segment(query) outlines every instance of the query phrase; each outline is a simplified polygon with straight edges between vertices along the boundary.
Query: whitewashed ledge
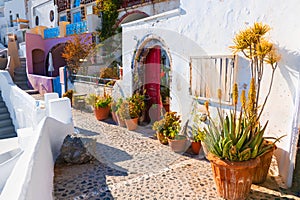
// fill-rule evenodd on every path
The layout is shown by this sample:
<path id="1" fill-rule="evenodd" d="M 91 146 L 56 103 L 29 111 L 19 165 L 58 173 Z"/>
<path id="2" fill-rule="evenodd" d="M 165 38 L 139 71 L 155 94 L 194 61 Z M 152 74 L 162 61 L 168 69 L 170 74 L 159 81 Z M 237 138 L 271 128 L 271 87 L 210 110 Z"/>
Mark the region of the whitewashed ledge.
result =
<path id="1" fill-rule="evenodd" d="M 4 101 L 5 101 L 16 129 L 18 137 L 10 139 L 0 140 L 0 157 L 4 158 L 0 162 L 0 167 L 6 168 L 6 173 L 0 181 L 3 183 L 3 188 L 0 192 L 0 200 L 6 200 L 10 199 L 17 200 L 53 200 L 52 194 L 53 188 L 54 164 L 60 150 L 60 148 L 66 135 L 74 132 L 73 122 L 69 98 L 59 98 L 49 100 L 45 106 L 45 109 L 40 109 L 40 102 L 37 104 L 36 100 L 13 84 L 8 72 L 0 70 L 0 87 Z M 0 169 L 1 173 L 5 172 Z M 3 161 L 6 157 L 8 159 Z"/>

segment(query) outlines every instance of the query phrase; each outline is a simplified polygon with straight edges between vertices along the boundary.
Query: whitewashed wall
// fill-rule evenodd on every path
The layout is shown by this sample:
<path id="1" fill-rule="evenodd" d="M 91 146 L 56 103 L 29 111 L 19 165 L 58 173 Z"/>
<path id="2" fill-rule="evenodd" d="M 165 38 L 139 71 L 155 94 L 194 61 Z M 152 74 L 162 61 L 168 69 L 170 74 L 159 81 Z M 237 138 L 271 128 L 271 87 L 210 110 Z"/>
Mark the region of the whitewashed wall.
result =
<path id="1" fill-rule="evenodd" d="M 13 20 L 17 19 L 16 18 L 16 14 L 19 14 L 19 18 L 26 19 L 26 17 L 25 4 L 23 0 L 13 0 L 5 2 L 4 11 L 4 15 L 9 26 L 10 24 L 10 20 L 9 16 L 12 15 L 13 15 Z M 10 12 L 11 10 L 11 14 Z"/>
<path id="2" fill-rule="evenodd" d="M 165 42 L 171 54 L 171 61 L 172 75 L 172 83 L 171 88 L 172 92 L 171 109 L 182 114 L 184 118 L 188 118 L 188 106 L 191 99 L 188 92 L 189 82 L 189 67 L 188 60 L 189 56 L 197 55 L 198 56 L 206 54 L 211 55 L 218 55 L 231 54 L 229 46 L 233 44 L 232 39 L 237 32 L 251 25 L 255 22 L 261 22 L 269 24 L 272 28 L 269 36 L 278 47 L 282 57 L 279 68 L 275 76 L 273 88 L 271 95 L 264 112 L 263 120 L 269 120 L 268 135 L 280 136 L 284 134 L 289 134 L 278 145 L 279 149 L 276 154 L 280 172 L 289 187 L 291 186 L 292 174 L 295 158 L 294 145 L 298 136 L 294 130 L 298 125 L 298 121 L 297 116 L 299 99 L 296 99 L 298 93 L 298 89 L 300 54 L 300 43 L 299 36 L 300 28 L 296 19 L 299 15 L 300 5 L 297 0 L 291 0 L 287 2 L 283 0 L 265 0 L 263 3 L 258 0 L 254 0 L 236 1 L 232 0 L 224 1 L 211 1 L 207 0 L 203 1 L 193 0 L 185 1 L 181 1 L 180 11 L 169 12 L 156 17 L 151 17 L 123 25 L 123 54 L 124 82 L 129 89 L 131 85 L 131 68 L 133 60 L 134 51 L 137 47 L 141 46 L 142 42 L 147 35 L 159 35 L 161 39 Z M 187 42 L 174 39 L 179 37 L 190 39 L 194 45 Z M 240 85 L 243 84 L 243 74 L 239 73 L 239 79 Z M 265 73 L 265 81 L 269 79 L 267 71 Z M 266 91 L 266 87 L 263 87 L 262 91 Z M 198 48 L 190 48 L 195 45 Z M 174 31 L 174 35 L 169 33 Z M 129 94 L 132 91 L 128 89 Z M 240 67 L 245 68 L 245 65 Z"/>
<path id="3" fill-rule="evenodd" d="M 55 5 L 54 6 L 54 1 L 50 0 L 33 0 L 29 1 L 29 8 L 28 17 L 30 21 L 30 27 L 32 28 L 36 26 L 35 21 L 35 17 L 38 16 L 39 18 L 39 24 L 40 26 L 55 27 L 57 26 L 57 20 L 58 16 L 57 13 L 57 9 Z M 53 10 L 54 12 L 54 19 L 51 23 L 50 18 L 50 11 Z"/>

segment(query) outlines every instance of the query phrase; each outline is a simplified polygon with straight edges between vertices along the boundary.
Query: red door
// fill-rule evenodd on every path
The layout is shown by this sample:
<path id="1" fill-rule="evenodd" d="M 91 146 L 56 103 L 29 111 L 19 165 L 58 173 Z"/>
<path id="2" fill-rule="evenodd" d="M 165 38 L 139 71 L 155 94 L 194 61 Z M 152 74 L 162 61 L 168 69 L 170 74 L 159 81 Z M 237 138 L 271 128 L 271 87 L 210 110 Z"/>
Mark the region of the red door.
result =
<path id="1" fill-rule="evenodd" d="M 149 107 L 151 107 L 149 111 L 149 116 L 150 114 L 151 121 L 155 121 L 159 119 L 160 117 L 161 106 L 162 104 L 160 96 L 160 79 L 161 55 L 161 51 L 160 47 L 155 47 L 151 49 L 150 50 L 146 58 L 145 67 L 145 85 L 146 93 L 150 98 L 150 103 Z M 154 107 L 153 104 L 157 104 Z"/>

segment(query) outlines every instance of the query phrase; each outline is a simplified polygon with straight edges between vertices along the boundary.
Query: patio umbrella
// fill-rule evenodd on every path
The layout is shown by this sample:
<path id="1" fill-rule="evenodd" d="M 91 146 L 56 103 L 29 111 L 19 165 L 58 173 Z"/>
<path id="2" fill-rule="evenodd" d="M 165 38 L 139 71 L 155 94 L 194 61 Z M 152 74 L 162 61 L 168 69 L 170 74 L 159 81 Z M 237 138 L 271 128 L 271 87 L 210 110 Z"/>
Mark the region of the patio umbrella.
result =
<path id="1" fill-rule="evenodd" d="M 49 56 L 48 65 L 49 63 L 48 68 L 48 72 L 50 72 L 50 76 L 52 76 L 52 72 L 54 71 L 53 61 L 52 54 L 50 51 Z"/>

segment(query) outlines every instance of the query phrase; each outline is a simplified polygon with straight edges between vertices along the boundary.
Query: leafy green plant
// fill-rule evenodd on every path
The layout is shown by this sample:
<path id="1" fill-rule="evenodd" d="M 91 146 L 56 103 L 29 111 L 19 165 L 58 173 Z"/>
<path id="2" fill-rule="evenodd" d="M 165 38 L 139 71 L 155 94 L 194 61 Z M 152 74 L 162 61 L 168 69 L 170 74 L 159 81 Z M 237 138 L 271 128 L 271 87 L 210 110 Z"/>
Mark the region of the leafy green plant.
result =
<path id="1" fill-rule="evenodd" d="M 112 101 L 112 97 L 109 95 L 104 95 L 106 96 L 102 96 L 98 98 L 95 104 L 95 108 L 104 108 L 109 106 Z"/>
<path id="2" fill-rule="evenodd" d="M 204 141 L 205 137 L 205 132 L 202 128 L 198 127 L 196 127 L 198 128 L 192 131 L 193 135 L 193 141 L 196 142 Z"/>
<path id="3" fill-rule="evenodd" d="M 144 101 L 145 97 L 143 94 L 135 93 L 137 94 L 134 94 L 121 103 L 119 108 L 117 112 L 120 115 L 121 119 L 131 119 L 139 117 L 144 109 L 145 109 L 145 105 Z"/>
<path id="4" fill-rule="evenodd" d="M 111 108 L 112 112 L 117 112 L 123 102 L 123 100 L 124 99 L 120 98 L 116 101 L 113 101 L 111 105 Z"/>
<path id="5" fill-rule="evenodd" d="M 178 116 L 176 112 L 166 112 L 164 116 L 161 120 L 154 122 L 152 129 L 158 132 L 163 134 L 165 136 L 170 139 L 174 139 L 179 133 L 181 128 L 180 123 L 181 123 L 180 116 Z"/>
<path id="6" fill-rule="evenodd" d="M 100 40 L 103 41 L 109 38 L 115 34 L 116 34 L 119 29 L 118 28 L 116 25 L 116 24 L 118 17 L 118 9 L 120 8 L 121 2 L 120 0 L 96 0 L 96 3 L 97 11 L 102 13 L 102 26 L 101 30 L 98 30 Z"/>
<path id="7" fill-rule="evenodd" d="M 112 101 L 112 97 L 104 91 L 104 95 L 102 96 L 94 94 L 90 94 L 86 99 L 86 103 L 89 105 L 90 105 L 94 108 L 104 108 L 110 105 Z"/>

